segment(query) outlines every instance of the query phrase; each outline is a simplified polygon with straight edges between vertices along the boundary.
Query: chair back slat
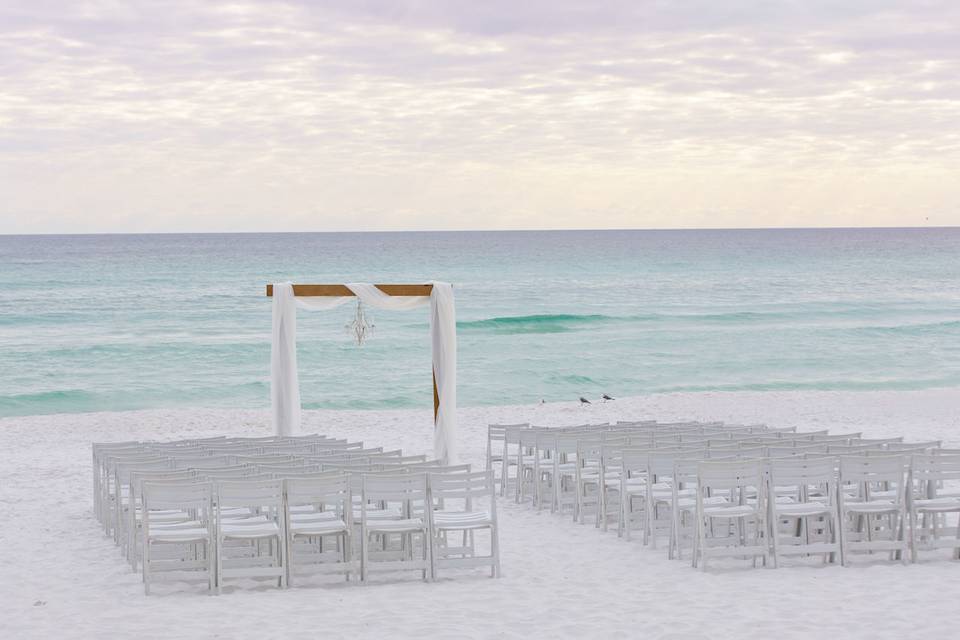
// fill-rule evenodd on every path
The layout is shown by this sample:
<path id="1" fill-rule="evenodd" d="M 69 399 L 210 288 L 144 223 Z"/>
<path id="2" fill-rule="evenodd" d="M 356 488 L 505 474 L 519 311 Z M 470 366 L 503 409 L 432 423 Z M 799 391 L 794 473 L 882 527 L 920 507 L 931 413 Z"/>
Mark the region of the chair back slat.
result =
<path id="1" fill-rule="evenodd" d="M 212 506 L 213 486 L 211 482 L 197 482 L 192 481 L 156 481 L 143 483 L 143 503 L 145 511 L 178 509 L 185 510 L 197 510 L 208 509 Z"/>

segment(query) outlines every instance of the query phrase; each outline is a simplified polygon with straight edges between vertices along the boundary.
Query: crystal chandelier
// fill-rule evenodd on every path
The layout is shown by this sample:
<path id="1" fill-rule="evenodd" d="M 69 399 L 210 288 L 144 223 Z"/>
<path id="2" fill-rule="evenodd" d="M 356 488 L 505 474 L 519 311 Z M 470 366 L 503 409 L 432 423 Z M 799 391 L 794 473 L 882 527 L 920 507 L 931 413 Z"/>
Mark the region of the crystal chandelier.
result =
<path id="1" fill-rule="evenodd" d="M 358 298 L 355 316 L 345 327 L 357 345 L 362 346 L 367 339 L 372 336 L 375 325 L 371 317 L 367 316 L 364 310 L 361 300 Z"/>

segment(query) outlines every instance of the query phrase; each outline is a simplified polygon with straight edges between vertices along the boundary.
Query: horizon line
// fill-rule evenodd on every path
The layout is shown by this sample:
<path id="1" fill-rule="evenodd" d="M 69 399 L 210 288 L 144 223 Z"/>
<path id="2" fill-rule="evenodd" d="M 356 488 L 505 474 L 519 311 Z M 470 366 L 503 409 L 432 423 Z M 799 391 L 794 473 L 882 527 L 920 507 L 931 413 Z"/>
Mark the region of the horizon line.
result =
<path id="1" fill-rule="evenodd" d="M 395 229 L 373 230 L 342 230 L 320 231 L 316 230 L 284 231 L 245 230 L 241 231 L 164 231 L 60 232 L 8 233 L 0 232 L 0 237 L 73 236 L 136 236 L 159 235 L 202 235 L 315 234 L 436 233 L 532 233 L 536 232 L 635 231 L 664 232 L 691 231 L 795 231 L 830 230 L 877 230 L 960 229 L 960 225 L 909 225 L 907 226 L 794 226 L 746 227 L 646 227 L 574 228 L 477 229 L 421 229 L 399 230 Z"/>

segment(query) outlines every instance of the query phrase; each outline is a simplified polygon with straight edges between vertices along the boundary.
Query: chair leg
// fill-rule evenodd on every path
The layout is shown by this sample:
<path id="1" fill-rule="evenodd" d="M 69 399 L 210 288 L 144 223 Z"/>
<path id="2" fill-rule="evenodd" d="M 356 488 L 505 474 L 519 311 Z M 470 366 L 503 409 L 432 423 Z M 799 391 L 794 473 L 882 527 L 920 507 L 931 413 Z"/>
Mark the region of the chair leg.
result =
<path id="1" fill-rule="evenodd" d="M 501 578 L 500 550 L 499 539 L 499 527 L 495 525 L 496 526 L 491 526 L 491 551 L 493 558 L 493 562 L 492 577 Z"/>
<path id="2" fill-rule="evenodd" d="M 953 556 L 954 560 L 960 560 L 960 520 L 958 520 L 956 531 L 956 537 L 957 543 L 955 546 L 955 550 Z"/>
<path id="3" fill-rule="evenodd" d="M 145 595 L 150 595 L 150 562 L 149 545 L 148 541 L 144 538 L 143 547 L 142 572 L 142 580 L 144 585 Z"/>
<path id="4" fill-rule="evenodd" d="M 671 542 L 668 548 L 668 559 L 673 559 L 682 560 L 681 539 L 681 533 L 683 513 L 679 511 L 675 516 L 671 514 L 670 532 Z"/>
<path id="5" fill-rule="evenodd" d="M 846 521 L 845 514 L 841 512 L 839 516 L 839 523 L 838 532 L 840 539 L 840 544 L 841 566 L 848 566 L 849 557 L 848 538 L 846 528 Z"/>
<path id="6" fill-rule="evenodd" d="M 500 485 L 499 490 L 499 494 L 501 498 L 505 496 L 505 478 L 506 470 L 505 455 L 504 459 L 500 461 L 500 470 L 499 479 Z"/>
<path id="7" fill-rule="evenodd" d="M 629 507 L 631 499 L 629 495 L 624 491 L 622 490 L 620 500 L 620 520 L 618 524 L 618 536 L 623 537 L 628 541 L 630 540 L 630 509 Z"/>
<path id="8" fill-rule="evenodd" d="M 217 554 L 212 543 L 213 538 L 210 538 L 206 544 L 208 580 L 208 593 L 214 594 L 217 582 L 216 577 L 216 560 Z"/>
<path id="9" fill-rule="evenodd" d="M 285 541 L 278 536 L 277 539 L 277 548 L 276 552 L 278 564 L 280 570 L 279 585 L 280 588 L 287 588 L 287 571 L 288 557 L 286 551 Z"/>
<path id="10" fill-rule="evenodd" d="M 694 555 L 694 566 L 705 572 L 707 568 L 706 539 L 706 532 L 707 524 L 703 518 L 698 518 L 698 522 L 700 529 L 698 537 L 698 541 L 697 550 L 699 554 L 699 559 L 695 553 Z"/>
<path id="11" fill-rule="evenodd" d="M 432 580 L 436 580 L 438 576 L 439 548 L 437 542 L 437 534 L 435 533 L 429 534 L 430 546 L 430 571 Z"/>
<path id="12" fill-rule="evenodd" d="M 427 582 L 433 579 L 434 568 L 431 560 L 433 556 L 431 552 L 433 548 L 433 536 L 429 530 L 425 530 L 421 533 L 422 543 L 422 559 L 425 567 L 421 572 L 423 581 Z M 413 534 L 410 534 L 411 557 L 412 559 Z"/>
<path id="13" fill-rule="evenodd" d="M 909 542 L 908 538 L 907 525 L 908 516 L 903 505 L 899 514 L 898 513 L 899 527 L 898 535 L 900 544 L 900 548 L 898 553 L 901 564 L 906 565 L 908 564 L 908 559 L 907 555 L 909 547 Z"/>
<path id="14" fill-rule="evenodd" d="M 911 523 L 910 530 L 910 547 L 911 561 L 914 563 L 918 562 L 917 537 L 918 522 L 917 513 L 916 509 L 911 509 L 910 516 Z M 958 527 L 958 532 L 960 532 L 960 527 Z"/>
<path id="15" fill-rule="evenodd" d="M 216 594 L 219 595 L 222 593 L 223 577 L 223 567 L 222 567 L 224 543 L 222 538 L 218 537 L 217 540 L 215 558 L 216 563 L 215 584 Z"/>
<path id="16" fill-rule="evenodd" d="M 779 568 L 781 558 L 779 538 L 779 534 L 777 526 L 777 519 L 773 517 L 767 528 L 770 534 L 770 541 L 773 551 L 773 568 Z"/>
<path id="17" fill-rule="evenodd" d="M 520 503 L 522 495 L 521 485 L 523 481 L 522 476 L 522 465 L 523 451 L 521 447 L 518 451 L 515 475 L 514 492 L 514 497 L 515 503 Z"/>

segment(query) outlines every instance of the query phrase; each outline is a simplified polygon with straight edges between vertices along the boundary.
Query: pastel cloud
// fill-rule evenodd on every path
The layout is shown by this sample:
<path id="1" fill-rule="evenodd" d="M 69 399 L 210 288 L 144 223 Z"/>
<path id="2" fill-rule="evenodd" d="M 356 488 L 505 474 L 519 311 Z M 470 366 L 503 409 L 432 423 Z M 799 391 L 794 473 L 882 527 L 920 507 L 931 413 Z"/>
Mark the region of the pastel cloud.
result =
<path id="1" fill-rule="evenodd" d="M 950 2 L 500 2 L 82 2 L 14 2 L 0 9 L 0 232 L 589 227 L 628 227 L 960 224 L 960 5 Z"/>

